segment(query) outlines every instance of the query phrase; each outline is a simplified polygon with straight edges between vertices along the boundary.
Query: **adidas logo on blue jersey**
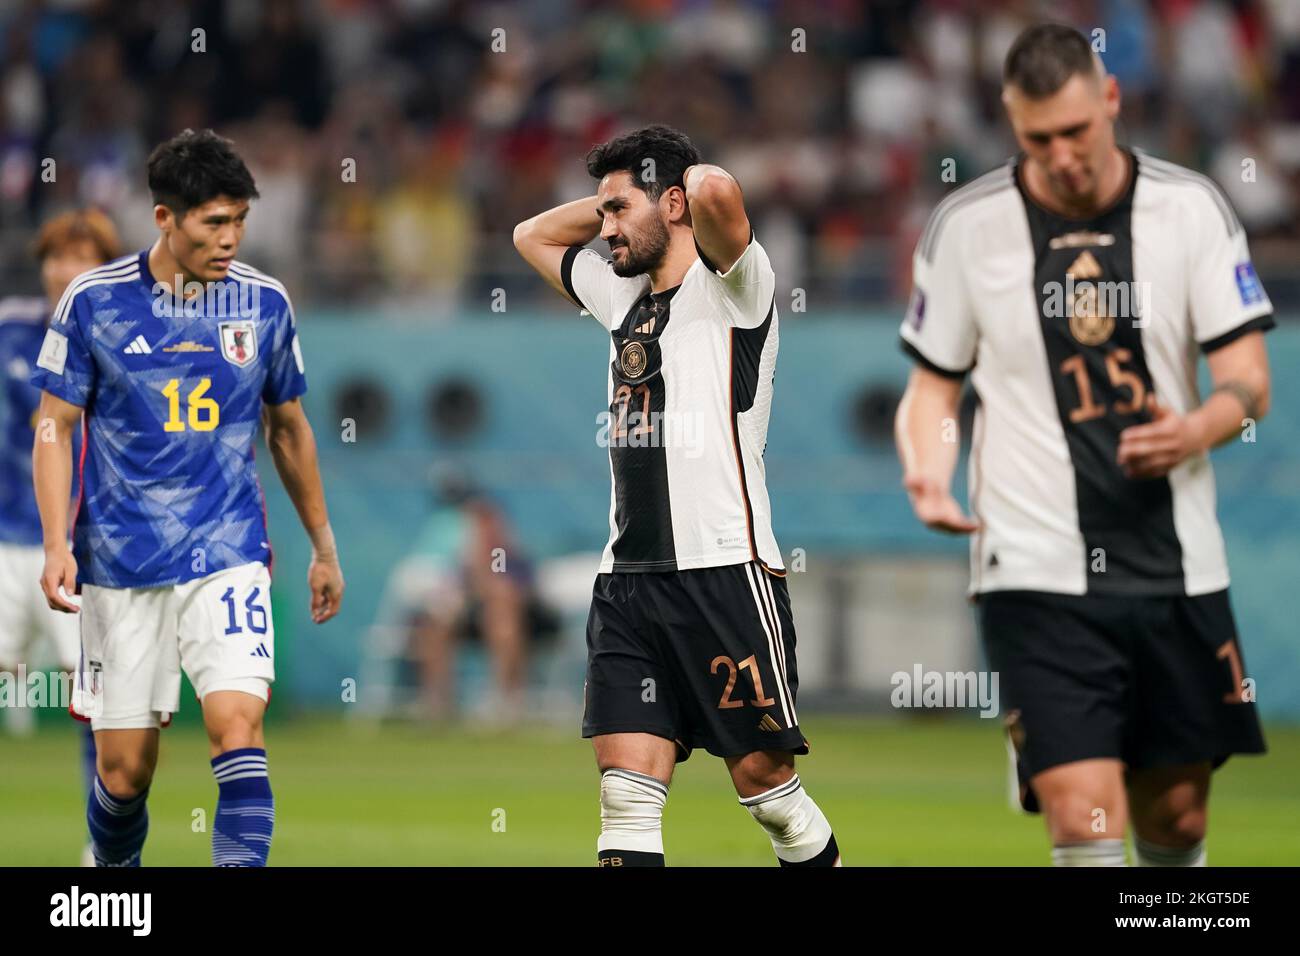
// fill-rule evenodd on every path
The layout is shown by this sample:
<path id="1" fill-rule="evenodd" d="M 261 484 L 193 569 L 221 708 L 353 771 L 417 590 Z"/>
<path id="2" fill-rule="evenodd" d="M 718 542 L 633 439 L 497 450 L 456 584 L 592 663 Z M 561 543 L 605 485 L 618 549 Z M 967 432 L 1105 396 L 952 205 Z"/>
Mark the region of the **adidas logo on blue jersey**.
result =
<path id="1" fill-rule="evenodd" d="M 152 348 L 145 339 L 143 335 L 138 335 L 122 350 L 128 354 L 151 354 Z"/>

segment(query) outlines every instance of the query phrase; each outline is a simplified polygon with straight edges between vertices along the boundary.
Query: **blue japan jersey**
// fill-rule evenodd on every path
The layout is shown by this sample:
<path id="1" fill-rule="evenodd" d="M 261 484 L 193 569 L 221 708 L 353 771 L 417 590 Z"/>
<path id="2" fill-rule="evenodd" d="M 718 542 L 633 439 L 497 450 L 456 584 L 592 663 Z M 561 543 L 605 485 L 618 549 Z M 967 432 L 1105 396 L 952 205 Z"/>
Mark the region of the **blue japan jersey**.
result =
<path id="1" fill-rule="evenodd" d="M 30 381 L 46 332 L 46 320 L 49 310 L 43 298 L 13 297 L 0 301 L 0 543 L 39 547 L 43 539 L 32 479 L 32 452 L 40 392 Z M 74 434 L 74 456 L 80 451 L 80 432 Z M 75 480 L 72 491 L 76 495 Z"/>
<path id="2" fill-rule="evenodd" d="M 32 380 L 34 385 L 85 409 L 86 446 L 81 468 L 83 495 L 72 532 L 80 582 L 109 587 L 147 587 L 179 583 L 254 561 L 270 563 L 264 502 L 254 465 L 254 443 L 263 402 L 278 405 L 304 394 L 306 385 L 291 303 L 281 283 L 239 262 L 233 262 L 225 280 L 208 284 L 196 298 L 181 303 L 168 291 L 156 295 L 145 251 L 81 275 L 68 287 L 53 316 Z"/>

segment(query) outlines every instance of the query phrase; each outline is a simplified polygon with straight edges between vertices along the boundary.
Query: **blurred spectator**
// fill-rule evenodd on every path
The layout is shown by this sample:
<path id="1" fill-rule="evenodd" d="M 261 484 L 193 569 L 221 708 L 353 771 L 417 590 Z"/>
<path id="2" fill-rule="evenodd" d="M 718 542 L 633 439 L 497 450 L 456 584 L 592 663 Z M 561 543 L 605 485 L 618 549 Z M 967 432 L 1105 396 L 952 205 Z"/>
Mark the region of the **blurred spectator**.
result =
<path id="1" fill-rule="evenodd" d="M 490 659 L 494 695 L 479 710 L 482 718 L 507 724 L 522 717 L 526 701 L 529 643 L 551 637 L 558 622 L 534 595 L 532 566 L 516 543 L 503 512 L 459 476 L 449 476 L 440 481 L 435 507 L 414 539 L 410 551 L 393 572 L 393 579 L 412 582 L 404 597 L 409 633 L 408 655 L 418 668 L 426 714 L 437 719 L 452 717 L 459 708 L 455 683 L 457 649 L 465 639 L 481 642 Z"/>
<path id="2" fill-rule="evenodd" d="M 376 247 L 378 260 L 393 295 L 421 303 L 417 314 L 451 314 L 474 256 L 476 232 L 473 211 L 458 187 L 456 175 L 459 148 L 448 135 L 441 143 L 408 131 L 394 148 L 397 155 L 397 177 L 378 197 Z"/>
<path id="3" fill-rule="evenodd" d="M 1297 212 L 1295 196 L 1286 171 L 1278 161 L 1272 146 L 1266 137 L 1264 124 L 1247 117 L 1238 123 L 1236 135 L 1218 146 L 1211 157 L 1208 172 L 1226 191 L 1249 234 L 1255 239 L 1283 233 L 1294 224 Z"/>
<path id="4" fill-rule="evenodd" d="M 1102 57 L 1123 85 L 1123 140 L 1219 176 L 1261 244 L 1256 258 L 1279 308 L 1297 306 L 1300 184 L 1293 156 L 1300 116 L 1300 5 L 1292 0 L 896 0 L 807 4 L 783 0 L 560 0 L 485 4 L 456 0 L 15 0 L 0 9 L 0 250 L 21 250 L 41 218 L 76 203 L 98 202 L 122 221 L 131 241 L 137 218 L 150 225 L 142 161 L 154 142 L 186 126 L 216 125 L 244 148 L 264 196 L 250 225 L 247 256 L 290 283 L 300 304 L 384 305 L 417 319 L 487 311 L 495 289 L 506 289 L 511 303 L 568 311 L 514 256 L 508 233 L 520 218 L 595 189 L 582 164 L 589 146 L 632 124 L 664 120 L 687 130 L 710 158 L 737 173 L 750 214 L 773 256 L 784 296 L 804 288 L 810 310 L 900 301 L 906 294 L 906 263 L 920 218 L 942 193 L 987 169 L 1015 149 L 999 104 L 1001 60 L 1013 36 L 1031 18 L 1063 17 L 1103 43 Z M 1257 179 L 1242 181 L 1241 162 L 1257 159 Z M 950 158 L 957 178 L 941 175 Z"/>

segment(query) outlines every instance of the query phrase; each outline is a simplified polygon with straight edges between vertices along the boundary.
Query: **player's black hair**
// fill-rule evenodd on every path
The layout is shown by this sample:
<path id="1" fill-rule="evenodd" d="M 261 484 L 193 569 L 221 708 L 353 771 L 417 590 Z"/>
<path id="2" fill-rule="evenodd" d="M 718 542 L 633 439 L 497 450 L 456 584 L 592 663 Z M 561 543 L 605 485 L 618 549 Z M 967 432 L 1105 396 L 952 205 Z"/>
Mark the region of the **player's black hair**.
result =
<path id="1" fill-rule="evenodd" d="M 652 200 L 657 200 L 664 191 L 674 186 L 684 187 L 682 178 L 686 169 L 701 162 L 700 152 L 687 135 L 666 125 L 651 125 L 630 132 L 592 148 L 586 156 L 587 171 L 598 181 L 610 172 L 625 171 L 630 173 L 633 183 Z M 646 160 L 653 160 L 653 166 L 646 165 Z"/>
<path id="2" fill-rule="evenodd" d="M 155 203 L 166 205 L 180 219 L 188 210 L 223 195 L 236 199 L 253 199 L 259 196 L 253 177 L 231 141 L 208 129 L 197 131 L 187 129 L 159 145 L 150 154 L 147 165 L 149 186 Z"/>
<path id="3" fill-rule="evenodd" d="M 1056 93 L 1076 74 L 1092 74 L 1095 68 L 1093 49 L 1084 35 L 1074 28 L 1064 24 L 1044 23 L 1027 28 L 1014 41 L 1005 60 L 1003 74 L 1004 85 L 1014 86 L 1031 99 L 1040 99 Z"/>

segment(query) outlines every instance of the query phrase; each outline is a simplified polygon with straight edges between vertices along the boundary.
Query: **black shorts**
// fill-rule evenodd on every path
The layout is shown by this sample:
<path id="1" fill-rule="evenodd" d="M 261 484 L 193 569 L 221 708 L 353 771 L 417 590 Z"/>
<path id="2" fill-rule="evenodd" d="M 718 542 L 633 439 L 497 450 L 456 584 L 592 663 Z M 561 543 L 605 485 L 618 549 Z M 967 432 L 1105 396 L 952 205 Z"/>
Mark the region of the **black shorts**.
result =
<path id="1" fill-rule="evenodd" d="M 582 735 L 586 737 L 623 732 L 649 733 L 678 743 L 678 761 L 687 759 L 694 747 L 701 746 L 714 756 L 727 757 L 771 749 L 806 754 L 809 746 L 799 730 L 795 710 L 797 682 L 794 627 L 784 577 L 752 563 L 665 573 L 608 573 L 597 575 L 587 627 L 588 655 Z"/>
<path id="2" fill-rule="evenodd" d="M 1263 753 L 1266 747 L 1247 675 L 1226 590 L 1199 596 L 1082 596 L 1024 591 L 989 592 L 978 597 L 980 630 L 991 670 L 998 673 L 1002 710 L 1015 748 L 1022 800 L 1028 810 L 1036 809 L 1027 783 L 1032 776 L 1057 765 L 1090 758 L 1119 758 L 1129 770 L 1205 762 L 1217 767 L 1234 753 Z"/>

